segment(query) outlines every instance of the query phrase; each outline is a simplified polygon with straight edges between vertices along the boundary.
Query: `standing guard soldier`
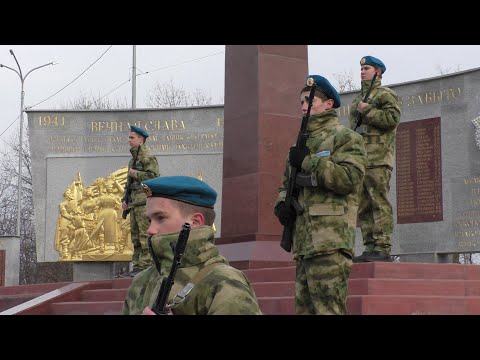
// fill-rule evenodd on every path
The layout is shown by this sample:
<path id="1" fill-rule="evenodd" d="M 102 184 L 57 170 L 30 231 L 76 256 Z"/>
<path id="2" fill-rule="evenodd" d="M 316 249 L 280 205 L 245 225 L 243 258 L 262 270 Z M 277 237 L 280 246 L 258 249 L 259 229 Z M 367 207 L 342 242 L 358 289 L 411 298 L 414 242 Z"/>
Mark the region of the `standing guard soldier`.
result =
<path id="1" fill-rule="evenodd" d="M 361 255 L 354 258 L 354 262 L 391 261 L 391 239 L 393 231 L 393 215 L 392 206 L 388 198 L 390 187 L 390 182 L 394 159 L 396 130 L 400 121 L 400 109 L 397 94 L 391 89 L 381 86 L 381 80 L 386 68 L 382 61 L 372 56 L 365 56 L 360 60 L 361 70 L 361 92 L 353 101 L 349 115 L 350 127 L 361 134 L 364 140 L 368 159 L 358 214 L 365 250 Z"/>
<path id="2" fill-rule="evenodd" d="M 147 231 L 149 224 L 145 211 L 146 201 L 146 196 L 141 185 L 142 182 L 159 176 L 159 166 L 156 158 L 149 151 L 145 146 L 145 142 L 149 135 L 147 131 L 135 126 L 131 126 L 131 132 L 129 133 L 128 140 L 132 157 L 128 165 L 128 177 L 127 184 L 122 201 L 122 206 L 125 216 L 129 213 L 130 217 L 131 239 L 134 247 L 132 259 L 133 266 L 132 271 L 119 276 L 124 277 L 132 277 L 149 266 L 152 260 L 149 252 L 147 240 Z"/>
<path id="3" fill-rule="evenodd" d="M 274 208 L 274 212 L 284 227 L 293 227 L 293 251 L 296 264 L 295 309 L 297 314 L 312 315 L 342 315 L 347 313 L 346 303 L 348 279 L 351 272 L 357 213 L 366 162 L 366 153 L 364 143 L 361 136 L 350 129 L 340 124 L 336 110 L 341 104 L 339 94 L 325 77 L 317 75 L 309 75 L 303 88 L 300 92 L 300 102 L 304 120 L 308 120 L 306 127 L 307 138 L 305 149 L 291 147 Z M 288 205 L 287 196 L 292 169 L 298 169 L 300 173 L 294 181 L 299 186 L 297 210 Z"/>

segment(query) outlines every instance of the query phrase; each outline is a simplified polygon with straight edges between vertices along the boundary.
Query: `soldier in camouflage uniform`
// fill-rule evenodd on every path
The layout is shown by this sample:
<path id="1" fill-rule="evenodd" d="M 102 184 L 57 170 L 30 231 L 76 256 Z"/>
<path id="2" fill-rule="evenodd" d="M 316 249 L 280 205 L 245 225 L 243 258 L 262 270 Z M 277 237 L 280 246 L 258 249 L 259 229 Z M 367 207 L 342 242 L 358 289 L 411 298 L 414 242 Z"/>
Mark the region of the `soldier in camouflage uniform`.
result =
<path id="1" fill-rule="evenodd" d="M 354 100 L 351 107 L 349 117 L 351 128 L 356 130 L 364 139 L 367 152 L 368 163 L 366 169 L 358 216 L 365 250 L 361 255 L 354 258 L 354 262 L 391 261 L 391 239 L 394 225 L 393 218 L 392 206 L 388 198 L 390 189 L 390 182 L 394 159 L 396 130 L 400 121 L 400 111 L 397 94 L 391 89 L 381 86 L 382 74 L 387 70 L 382 61 L 372 56 L 365 56 L 360 60 L 361 70 L 361 92 Z M 362 120 L 361 126 L 357 127 L 357 116 L 360 112 Z M 362 101 L 371 86 L 371 91 L 366 102 Z M 371 83 L 376 72 L 377 78 Z"/>
<path id="2" fill-rule="evenodd" d="M 214 231 L 212 227 L 215 217 L 214 206 L 217 194 L 213 189 L 199 179 L 185 176 L 167 176 L 143 182 L 147 196 L 146 213 L 151 222 L 148 231 L 154 265 L 136 275 L 128 290 L 122 311 L 123 315 L 154 314 L 150 309 L 156 301 L 163 277 L 168 277 L 174 256 L 171 244 L 177 241 L 181 227 L 186 223 L 191 224 L 191 229 L 184 253 L 175 275 L 174 283 L 168 297 L 169 305 L 175 298 L 175 303 L 170 311 L 175 315 L 262 315 L 255 294 L 249 281 L 243 273 L 229 265 L 227 260 L 219 254 L 218 248 L 214 244 Z M 177 295 L 189 283 L 195 284 L 192 290 L 180 302 Z"/>
<path id="3" fill-rule="evenodd" d="M 296 267 L 295 307 L 297 314 L 346 314 L 347 282 L 351 270 L 355 235 L 355 229 L 362 181 L 364 176 L 366 163 L 366 150 L 361 136 L 339 123 L 336 110 L 340 105 L 340 98 L 336 90 L 324 77 L 317 75 L 308 75 L 307 84 L 300 93 L 303 114 L 307 113 L 309 96 L 312 85 L 316 83 L 316 89 L 307 125 L 307 151 L 302 152 L 294 146 L 290 150 L 274 211 L 283 226 L 294 226 L 293 243 L 293 251 Z M 316 183 L 302 185 L 297 201 L 305 211 L 297 216 L 294 210 L 285 205 L 286 192 L 291 166 L 301 170 L 303 174 L 316 177 Z"/>
<path id="4" fill-rule="evenodd" d="M 149 135 L 145 130 L 131 125 L 131 131 L 128 138 L 132 158 L 129 162 L 128 167 L 128 177 L 131 177 L 131 187 L 130 200 L 127 205 L 127 185 L 122 201 L 122 206 L 123 210 L 129 209 L 130 218 L 131 238 L 134 247 L 132 259 L 133 267 L 132 271 L 126 274 L 119 275 L 122 277 L 134 276 L 139 272 L 147 268 L 151 263 L 151 259 L 148 248 L 147 239 L 148 220 L 145 213 L 146 198 L 141 183 L 146 180 L 152 179 L 159 176 L 159 166 L 156 158 L 148 150 L 144 144 Z"/>

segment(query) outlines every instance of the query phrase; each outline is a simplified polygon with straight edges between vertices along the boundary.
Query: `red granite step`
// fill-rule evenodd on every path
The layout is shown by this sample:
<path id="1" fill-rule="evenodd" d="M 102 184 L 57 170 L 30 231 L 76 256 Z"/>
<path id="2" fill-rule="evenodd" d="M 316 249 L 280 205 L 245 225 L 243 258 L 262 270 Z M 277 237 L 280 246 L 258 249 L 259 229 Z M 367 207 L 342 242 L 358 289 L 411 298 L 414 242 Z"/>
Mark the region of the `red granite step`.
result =
<path id="1" fill-rule="evenodd" d="M 82 293 L 81 300 L 84 301 L 122 301 L 125 299 L 127 292 L 127 288 L 120 288 L 116 289 L 104 289 L 84 290 Z"/>
<path id="2" fill-rule="evenodd" d="M 383 263 L 377 262 L 354 264 L 349 282 L 349 295 L 347 301 L 347 306 L 350 314 L 480 314 L 480 266 L 476 265 L 417 263 Z M 61 284 L 38 284 L 44 290 L 48 287 L 54 289 L 54 294 L 39 296 L 49 301 L 23 309 L 20 313 L 31 314 L 120 314 L 131 278 L 83 283 L 72 283 L 67 286 L 60 287 Z M 254 287 L 262 312 L 267 315 L 294 314 L 295 266 L 273 268 L 249 269 L 244 271 Z M 9 289 L 2 287 L 3 292 L 10 295 L 29 293 L 25 288 Z M 34 293 L 24 294 L 32 297 Z"/>
<path id="3" fill-rule="evenodd" d="M 426 279 L 388 279 L 384 278 L 380 279 L 372 278 L 374 279 L 349 279 L 349 295 L 424 295 L 439 296 L 443 295 L 448 296 L 463 296 L 480 295 L 480 280 L 460 280 Z"/>
<path id="4" fill-rule="evenodd" d="M 62 287 L 71 283 L 69 282 L 59 282 L 57 283 L 52 283 L 32 284 L 22 285 L 4 286 L 0 286 L 0 295 L 28 294 L 34 294 L 45 293 Z"/>
<path id="5" fill-rule="evenodd" d="M 348 297 L 347 301 L 347 305 L 350 314 L 355 315 L 480 315 L 480 297 L 476 296 L 423 296 L 401 295 L 353 295 Z"/>
<path id="6" fill-rule="evenodd" d="M 294 296 L 284 296 L 282 297 L 258 297 L 257 299 L 261 310 L 264 315 L 295 315 Z"/>
<path id="7" fill-rule="evenodd" d="M 295 269 L 294 265 L 289 267 L 268 268 L 258 269 L 251 269 L 243 271 L 249 280 L 253 283 L 266 282 L 289 281 L 295 281 Z"/>
<path id="8" fill-rule="evenodd" d="M 73 302 L 66 302 L 54 303 L 50 305 L 50 314 L 53 315 L 120 315 L 123 305 L 123 301 L 75 301 Z"/>
<path id="9" fill-rule="evenodd" d="M 425 263 L 374 262 L 368 263 L 355 263 L 350 274 L 350 279 L 363 278 L 378 278 L 401 279 L 449 279 L 480 280 L 480 265 L 451 264 Z"/>
<path id="10" fill-rule="evenodd" d="M 133 279 L 134 278 L 128 277 L 130 278 L 123 278 L 113 279 L 112 282 L 112 288 L 115 289 L 119 288 L 123 288 L 127 289 L 130 285 Z"/>
<path id="11" fill-rule="evenodd" d="M 252 283 L 255 293 L 257 297 L 277 297 L 292 296 L 295 291 L 295 282 L 291 281 L 287 281 L 283 282 L 266 282 Z"/>
<path id="12" fill-rule="evenodd" d="M 11 308 L 20 304 L 24 303 L 37 297 L 42 295 L 44 293 L 21 293 L 19 294 L 0 295 L 0 312 Z"/>

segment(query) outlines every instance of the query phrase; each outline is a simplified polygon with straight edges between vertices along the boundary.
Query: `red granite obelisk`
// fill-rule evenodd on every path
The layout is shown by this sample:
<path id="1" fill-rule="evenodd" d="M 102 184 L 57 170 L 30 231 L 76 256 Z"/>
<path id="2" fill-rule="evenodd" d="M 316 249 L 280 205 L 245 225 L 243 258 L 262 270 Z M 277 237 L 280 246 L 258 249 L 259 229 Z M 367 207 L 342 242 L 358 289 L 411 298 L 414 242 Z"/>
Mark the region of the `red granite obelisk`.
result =
<path id="1" fill-rule="evenodd" d="M 301 116 L 299 95 L 308 72 L 308 45 L 227 45 L 225 59 L 225 88 L 222 217 L 221 236 L 216 242 L 222 254 L 228 258 L 231 264 L 241 269 L 288 265 L 292 265 L 292 254 L 284 251 L 279 245 L 283 228 L 273 213 L 273 206 L 277 196 L 288 148 L 294 144 L 299 130 Z"/>

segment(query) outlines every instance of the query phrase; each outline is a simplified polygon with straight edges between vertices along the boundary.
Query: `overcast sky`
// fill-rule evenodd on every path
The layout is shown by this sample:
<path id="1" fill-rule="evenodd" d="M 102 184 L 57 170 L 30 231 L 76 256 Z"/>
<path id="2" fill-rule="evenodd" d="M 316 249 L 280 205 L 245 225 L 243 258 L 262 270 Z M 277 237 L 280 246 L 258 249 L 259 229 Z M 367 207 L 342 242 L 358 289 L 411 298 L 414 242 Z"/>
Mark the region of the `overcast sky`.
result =
<path id="1" fill-rule="evenodd" d="M 17 64 L 8 49 L 13 50 L 22 70 L 23 76 L 32 69 L 53 61 L 56 65 L 43 67 L 30 73 L 24 81 L 25 107 L 31 106 L 35 109 L 61 109 L 82 94 L 92 98 L 104 97 L 113 102 L 119 100 L 131 106 L 132 100 L 132 84 L 131 80 L 133 45 L 0 45 L 0 63 L 17 70 Z M 383 86 L 441 75 L 438 68 L 449 71 L 466 70 L 480 67 L 480 45 L 311 45 L 309 49 L 309 73 L 322 75 L 335 82 L 332 74 L 352 72 L 356 81 L 360 83 L 360 58 L 365 55 L 372 55 L 379 58 L 386 64 L 387 70 L 383 78 Z M 190 92 L 200 88 L 212 97 L 212 104 L 224 104 L 224 73 L 225 45 L 136 45 L 137 80 L 136 85 L 136 108 L 146 107 L 147 95 L 157 83 L 172 82 Z M 0 135 L 0 139 L 7 139 L 19 126 L 21 80 L 17 74 L 6 68 L 0 68 Z"/>

